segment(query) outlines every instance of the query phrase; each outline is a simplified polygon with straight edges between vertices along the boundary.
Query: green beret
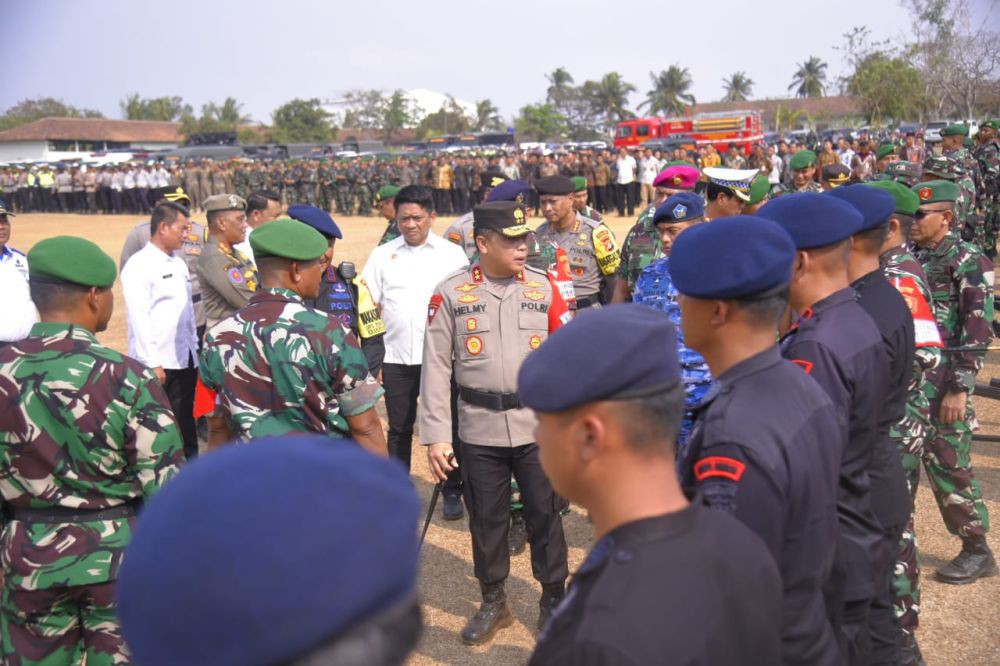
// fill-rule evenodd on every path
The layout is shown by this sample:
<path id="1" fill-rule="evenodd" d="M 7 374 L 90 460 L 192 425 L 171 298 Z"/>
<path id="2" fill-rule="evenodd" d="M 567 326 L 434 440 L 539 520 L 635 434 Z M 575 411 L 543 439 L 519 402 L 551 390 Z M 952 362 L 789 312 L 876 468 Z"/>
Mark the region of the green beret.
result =
<path id="1" fill-rule="evenodd" d="M 318 231 L 310 226 L 296 220 L 282 218 L 258 227 L 250 234 L 249 241 L 255 255 L 267 255 L 299 261 L 311 261 L 323 255 L 329 247 L 327 239 Z"/>
<path id="2" fill-rule="evenodd" d="M 896 150 L 896 146 L 892 144 L 886 144 L 879 146 L 876 152 L 876 158 L 880 160 L 889 155 L 894 154 Z"/>
<path id="3" fill-rule="evenodd" d="M 880 180 L 864 183 L 863 186 L 874 187 L 885 191 L 892 195 L 895 200 L 895 212 L 913 216 L 919 207 L 920 203 L 920 198 L 914 191 L 903 185 L 892 180 Z"/>
<path id="4" fill-rule="evenodd" d="M 759 203 L 764 200 L 766 196 L 770 193 L 771 185 L 767 176 L 760 174 L 752 180 L 749 190 L 749 199 L 746 204 L 754 205 Z"/>
<path id="5" fill-rule="evenodd" d="M 815 164 L 817 157 L 815 153 L 811 150 L 802 150 L 792 155 L 790 162 L 790 168 L 793 170 L 799 170 L 807 168 Z"/>
<path id="6" fill-rule="evenodd" d="M 692 166 L 693 162 L 686 160 L 671 160 L 663 163 L 663 170 L 669 167 L 674 166 Z"/>
<path id="7" fill-rule="evenodd" d="M 969 129 L 968 125 L 957 123 L 951 124 L 940 130 L 940 136 L 969 136 Z"/>
<path id="8" fill-rule="evenodd" d="M 956 202 L 960 194 L 960 189 L 956 184 L 949 181 L 941 180 L 934 180 L 917 184 L 911 188 L 918 196 L 921 203 L 927 203 L 946 202 L 951 203 Z"/>
<path id="9" fill-rule="evenodd" d="M 963 142 L 964 147 L 969 148 L 973 148 L 975 144 L 975 143 L 971 137 L 965 137 L 964 141 Z"/>
<path id="10" fill-rule="evenodd" d="M 117 273 L 115 261 L 92 242 L 79 237 L 67 236 L 59 236 L 39 241 L 27 254 L 30 280 L 50 282 L 66 282 L 91 287 L 107 288 L 113 286 Z"/>
<path id="11" fill-rule="evenodd" d="M 385 185 L 378 190 L 376 197 L 376 202 L 382 202 L 395 198 L 401 188 L 399 186 L 391 185 Z"/>
<path id="12" fill-rule="evenodd" d="M 574 185 L 574 192 L 579 192 L 587 190 L 587 185 L 586 178 L 582 176 L 575 176 L 571 178 Z"/>
<path id="13" fill-rule="evenodd" d="M 980 126 L 980 128 L 988 128 L 992 129 L 996 131 L 1000 131 L 1000 119 L 988 119 L 983 122 Z"/>

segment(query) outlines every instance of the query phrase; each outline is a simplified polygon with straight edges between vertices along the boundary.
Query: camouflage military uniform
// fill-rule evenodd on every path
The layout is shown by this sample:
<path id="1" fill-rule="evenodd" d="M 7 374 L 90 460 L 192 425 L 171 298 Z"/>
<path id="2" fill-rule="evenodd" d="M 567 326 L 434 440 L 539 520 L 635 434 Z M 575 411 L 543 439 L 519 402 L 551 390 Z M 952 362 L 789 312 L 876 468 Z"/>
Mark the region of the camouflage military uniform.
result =
<path id="1" fill-rule="evenodd" d="M 249 192 L 249 176 L 247 166 L 243 165 L 237 165 L 233 172 L 233 180 L 235 193 L 241 197 L 245 198 Z"/>
<path id="2" fill-rule="evenodd" d="M 652 205 L 642 212 L 637 222 L 629 231 L 623 243 L 621 253 L 621 260 L 616 274 L 618 278 L 626 281 L 630 293 L 634 291 L 636 282 L 641 272 L 653 261 L 661 257 L 662 251 L 659 235 L 652 222 L 656 206 Z"/>
<path id="3" fill-rule="evenodd" d="M 1 545 L 5 579 L 0 612 L 4 664 L 86 664 L 93 666 L 130 663 L 117 618 L 114 585 L 135 521 L 133 508 L 176 474 L 183 459 L 181 437 L 161 385 L 147 367 L 104 346 L 86 329 L 68 324 L 37 323 L 28 338 L 0 350 L 0 400 L 5 407 L 0 413 L 0 487 L 7 516 Z M 81 518 L 67 516 L 59 521 L 36 521 L 17 512 L 32 509 L 64 514 L 79 510 Z M 120 515 L 87 521 L 87 511 L 112 510 Z"/>
<path id="4" fill-rule="evenodd" d="M 677 442 L 677 459 L 681 461 L 681 455 L 691 431 L 693 410 L 707 395 L 713 384 L 713 379 L 704 358 L 699 354 L 685 345 L 683 333 L 680 324 L 680 307 L 678 301 L 678 293 L 670 274 L 669 257 L 663 257 L 653 262 L 640 273 L 633 294 L 633 302 L 642 304 L 666 313 L 674 324 L 677 336 L 676 342 L 681 369 L 681 375 L 685 388 L 685 412 Z"/>
<path id="5" fill-rule="evenodd" d="M 264 190 L 268 188 L 268 175 L 264 168 L 263 164 L 259 164 L 247 174 L 247 180 L 248 194 L 250 192 Z"/>
<path id="6" fill-rule="evenodd" d="M 363 165 L 358 170 L 355 181 L 355 185 L 358 201 L 358 215 L 367 216 L 371 214 L 373 191 L 370 184 L 371 178 L 371 170 L 367 167 Z"/>
<path id="7" fill-rule="evenodd" d="M 940 365 L 942 351 L 935 345 L 941 341 L 936 330 L 926 331 L 921 329 L 921 324 L 915 320 L 916 352 L 908 390 L 905 415 L 901 421 L 890 429 L 890 435 L 896 444 L 902 460 L 911 497 L 915 498 L 919 480 L 920 464 L 924 456 L 926 439 L 933 426 L 930 417 L 930 389 L 926 373 Z M 900 539 L 893 577 L 894 607 L 901 629 L 911 632 L 917 628 L 920 603 L 918 548 L 914 525 L 914 516 L 912 512 Z M 932 298 L 923 269 L 918 261 L 900 245 L 887 252 L 880 258 L 887 280 L 901 292 L 913 312 L 918 297 L 929 305 Z"/>
<path id="8" fill-rule="evenodd" d="M 378 243 L 378 245 L 382 245 L 391 241 L 397 238 L 401 235 L 398 225 L 395 219 L 389 221 L 383 234 Z"/>
<path id="9" fill-rule="evenodd" d="M 316 168 L 310 164 L 305 164 L 301 170 L 301 179 L 299 185 L 299 200 L 295 203 L 302 203 L 313 206 L 316 206 L 316 195 L 318 180 L 318 173 Z"/>
<path id="10" fill-rule="evenodd" d="M 773 199 L 785 194 L 806 192 L 821 193 L 823 192 L 822 186 L 814 180 L 810 180 L 803 188 L 797 188 L 792 184 L 787 185 L 781 184 L 775 185 L 771 191 L 770 196 Z"/>
<path id="11" fill-rule="evenodd" d="M 355 336 L 337 319 L 305 305 L 293 291 L 275 288 L 258 291 L 247 306 L 213 327 L 206 336 L 199 367 L 202 382 L 218 394 L 231 431 L 244 440 L 295 432 L 320 432 L 335 437 L 350 437 L 346 417 L 360 414 L 372 408 L 384 391 L 369 372 L 366 358 Z"/>
<path id="12" fill-rule="evenodd" d="M 980 206 L 983 211 L 985 220 L 984 233 L 985 250 L 990 258 L 995 257 L 997 240 L 1000 229 L 1000 140 L 995 139 L 980 146 L 975 150 L 974 154 L 979 166 L 982 185 L 982 190 L 980 194 Z"/>
<path id="13" fill-rule="evenodd" d="M 972 432 L 978 425 L 971 399 L 977 373 L 981 368 L 992 334 L 991 324 L 994 312 L 994 271 L 992 265 L 976 247 L 959 240 L 952 231 L 936 247 L 917 250 L 916 257 L 924 267 L 932 298 L 932 306 L 945 348 L 941 364 L 929 372 L 929 400 L 932 425 L 925 444 L 924 465 L 947 530 L 964 538 L 983 536 L 989 527 L 988 513 L 972 469 L 970 456 Z M 948 424 L 938 422 L 940 403 L 946 392 L 963 391 L 969 395 L 963 420 Z M 972 347 L 982 351 L 953 352 L 949 349 Z"/>
<path id="14" fill-rule="evenodd" d="M 974 175 L 967 170 L 963 151 L 953 151 L 946 154 L 929 156 L 922 167 L 925 174 L 929 172 L 954 183 L 960 188 L 960 194 L 954 205 L 954 222 L 951 229 L 958 230 L 963 240 L 973 243 L 981 249 L 985 244 L 985 228 L 975 211 L 976 193 Z"/>

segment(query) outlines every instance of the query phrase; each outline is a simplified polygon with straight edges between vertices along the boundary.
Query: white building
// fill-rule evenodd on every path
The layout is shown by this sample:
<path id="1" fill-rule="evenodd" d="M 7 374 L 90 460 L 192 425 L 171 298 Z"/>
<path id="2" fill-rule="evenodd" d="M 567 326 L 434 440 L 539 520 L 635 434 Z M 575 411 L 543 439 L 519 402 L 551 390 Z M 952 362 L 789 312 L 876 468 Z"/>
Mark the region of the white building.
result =
<path id="1" fill-rule="evenodd" d="M 58 118 L 50 117 L 8 130 L 0 132 L 0 163 L 23 162 L 55 162 L 61 160 L 91 160 L 94 154 L 110 150 L 131 148 L 152 151 L 175 148 L 183 141 L 179 133 L 180 124 L 171 122 L 115 120 L 82 118 Z"/>

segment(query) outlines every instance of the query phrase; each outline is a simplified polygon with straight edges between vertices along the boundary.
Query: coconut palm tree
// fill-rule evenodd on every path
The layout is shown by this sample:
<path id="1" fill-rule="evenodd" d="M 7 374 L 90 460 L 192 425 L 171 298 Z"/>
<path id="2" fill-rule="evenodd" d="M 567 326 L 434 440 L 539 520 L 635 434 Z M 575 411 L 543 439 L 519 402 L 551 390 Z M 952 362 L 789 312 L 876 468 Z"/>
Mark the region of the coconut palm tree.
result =
<path id="1" fill-rule="evenodd" d="M 499 129 L 503 128 L 503 122 L 499 115 L 499 109 L 494 105 L 490 99 L 485 99 L 476 102 L 476 118 L 474 126 L 476 131 L 482 131 Z"/>
<path id="2" fill-rule="evenodd" d="M 807 61 L 798 65 L 798 69 L 794 75 L 792 83 L 788 88 L 789 91 L 796 89 L 795 93 L 796 97 L 822 97 L 825 93 L 825 87 L 827 63 L 815 56 L 811 56 Z"/>
<path id="3" fill-rule="evenodd" d="M 736 72 L 727 79 L 723 79 L 725 94 L 723 101 L 732 102 L 746 101 L 752 94 L 753 80 L 746 76 L 745 72 Z"/>
<path id="4" fill-rule="evenodd" d="M 686 106 L 695 105 L 695 96 L 688 92 L 692 84 L 691 78 L 687 68 L 682 68 L 677 65 L 672 65 L 666 70 L 661 71 L 658 75 L 651 72 L 650 76 L 653 83 L 653 89 L 647 92 L 647 98 L 639 106 L 645 106 L 651 114 L 663 113 L 669 115 L 680 115 L 684 113 Z"/>
<path id="5" fill-rule="evenodd" d="M 617 121 L 633 117 L 634 113 L 628 109 L 628 96 L 637 89 L 633 84 L 626 82 L 617 71 L 605 74 L 600 81 L 588 81 L 583 85 L 584 93 L 591 103 L 594 109 L 604 116 L 606 127 L 612 127 Z"/>
<path id="6" fill-rule="evenodd" d="M 556 104 L 567 97 L 571 85 L 575 82 L 572 76 L 564 67 L 559 67 L 546 77 L 550 84 L 547 90 L 547 101 Z"/>

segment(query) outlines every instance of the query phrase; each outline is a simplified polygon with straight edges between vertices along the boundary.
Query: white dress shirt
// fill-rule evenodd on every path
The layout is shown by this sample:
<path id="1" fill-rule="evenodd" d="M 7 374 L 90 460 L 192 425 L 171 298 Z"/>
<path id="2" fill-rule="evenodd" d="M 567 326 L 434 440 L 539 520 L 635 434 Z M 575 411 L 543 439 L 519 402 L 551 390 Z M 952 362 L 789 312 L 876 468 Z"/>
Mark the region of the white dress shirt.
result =
<path id="1" fill-rule="evenodd" d="M 31 299 L 28 284 L 28 267 L 25 254 L 4 245 L 0 250 L 0 294 L 3 294 L 3 314 L 0 318 L 0 342 L 11 342 L 23 339 L 28 335 L 32 327 L 39 319 L 39 315 Z"/>
<path id="2" fill-rule="evenodd" d="M 617 166 L 618 170 L 617 179 L 617 184 L 628 184 L 635 181 L 635 174 L 637 166 L 635 159 L 631 155 L 627 155 L 623 158 L 619 157 L 617 160 Z"/>
<path id="3" fill-rule="evenodd" d="M 182 259 L 166 254 L 150 242 L 144 248 L 129 258 L 121 272 L 121 281 L 126 307 L 129 355 L 152 368 L 177 369 L 192 367 L 188 362 L 189 354 L 197 366 L 197 335 L 187 266 Z"/>
<path id="4" fill-rule="evenodd" d="M 382 317 L 386 327 L 384 363 L 420 365 L 422 361 L 423 343 L 430 299 L 437 285 L 449 274 L 468 265 L 468 259 L 461 247 L 430 232 L 424 245 L 412 247 L 401 237 L 377 247 L 371 252 L 362 274 L 374 301 L 380 304 Z"/>

